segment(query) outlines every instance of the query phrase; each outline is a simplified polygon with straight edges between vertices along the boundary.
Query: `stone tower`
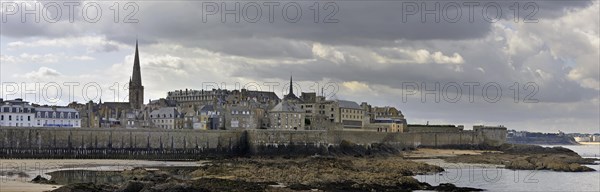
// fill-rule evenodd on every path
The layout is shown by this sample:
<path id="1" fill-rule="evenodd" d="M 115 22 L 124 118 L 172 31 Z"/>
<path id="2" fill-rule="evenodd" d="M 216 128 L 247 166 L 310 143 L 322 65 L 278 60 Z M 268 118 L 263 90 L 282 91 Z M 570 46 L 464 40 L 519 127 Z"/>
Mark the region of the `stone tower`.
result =
<path id="1" fill-rule="evenodd" d="M 132 77 L 130 78 L 129 87 L 129 102 L 132 109 L 141 109 L 143 105 L 144 97 L 144 88 L 142 84 L 141 76 L 141 72 L 139 60 L 138 43 L 136 39 L 136 44 L 134 62 Z"/>

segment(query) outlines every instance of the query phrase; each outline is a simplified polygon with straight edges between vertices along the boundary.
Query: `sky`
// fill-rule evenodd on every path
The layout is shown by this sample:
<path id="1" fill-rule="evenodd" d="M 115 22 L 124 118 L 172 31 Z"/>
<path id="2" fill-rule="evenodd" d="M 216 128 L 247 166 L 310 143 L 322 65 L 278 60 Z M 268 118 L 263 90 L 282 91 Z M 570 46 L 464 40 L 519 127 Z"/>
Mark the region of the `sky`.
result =
<path id="1" fill-rule="evenodd" d="M 226 88 L 273 91 L 281 97 L 285 94 L 292 74 L 296 92 L 317 92 L 330 98 L 365 102 L 377 106 L 394 106 L 401 110 L 409 123 L 458 124 L 469 128 L 473 125 L 504 125 L 510 129 L 547 132 L 571 132 L 600 133 L 600 9 L 599 2 L 583 0 L 561 1 L 545 0 L 535 1 L 315 1 L 236 1 L 40 1 L 1 1 L 0 65 L 1 99 L 21 98 L 39 104 L 64 105 L 73 101 L 127 101 L 127 83 L 132 73 L 135 43 L 138 39 L 145 100 L 163 98 L 171 90 Z"/>

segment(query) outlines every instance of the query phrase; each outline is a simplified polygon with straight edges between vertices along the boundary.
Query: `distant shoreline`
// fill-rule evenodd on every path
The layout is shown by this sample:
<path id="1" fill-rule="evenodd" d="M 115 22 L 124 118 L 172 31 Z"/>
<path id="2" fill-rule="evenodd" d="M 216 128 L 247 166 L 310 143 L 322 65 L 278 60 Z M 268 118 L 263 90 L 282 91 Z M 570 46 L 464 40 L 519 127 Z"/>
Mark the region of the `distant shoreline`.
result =
<path id="1" fill-rule="evenodd" d="M 584 145 L 600 145 L 600 142 L 579 142 L 579 144 Z"/>

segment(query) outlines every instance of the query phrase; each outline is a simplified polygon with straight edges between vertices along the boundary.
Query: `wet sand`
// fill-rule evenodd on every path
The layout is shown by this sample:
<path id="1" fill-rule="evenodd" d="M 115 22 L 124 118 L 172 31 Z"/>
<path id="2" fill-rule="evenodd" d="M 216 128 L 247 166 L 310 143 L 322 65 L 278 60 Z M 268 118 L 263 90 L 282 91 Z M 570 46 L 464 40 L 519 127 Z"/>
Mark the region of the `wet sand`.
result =
<path id="1" fill-rule="evenodd" d="M 0 191 L 5 192 L 38 192 L 51 191 L 61 186 L 59 185 L 55 185 L 37 184 L 28 182 L 20 181 L 15 181 L 3 179 L 0 183 Z"/>
<path id="2" fill-rule="evenodd" d="M 136 160 L 121 160 L 99 159 L 0 159 L 0 172 L 26 173 L 27 177 L 9 176 L 0 176 L 0 192 L 40 192 L 52 190 L 61 186 L 57 185 L 36 184 L 29 182 L 38 175 L 50 179 L 50 176 L 45 173 L 61 170 L 84 170 L 107 171 L 119 171 L 136 167 L 158 167 L 181 166 L 200 166 L 203 162 L 198 161 L 188 162 L 158 161 Z"/>

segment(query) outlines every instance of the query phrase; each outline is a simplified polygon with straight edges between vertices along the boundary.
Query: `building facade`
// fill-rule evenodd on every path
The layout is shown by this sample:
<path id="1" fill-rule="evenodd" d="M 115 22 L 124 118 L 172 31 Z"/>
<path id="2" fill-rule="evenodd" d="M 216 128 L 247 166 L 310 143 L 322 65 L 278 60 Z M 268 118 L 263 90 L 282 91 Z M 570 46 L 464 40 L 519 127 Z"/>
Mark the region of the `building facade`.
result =
<path id="1" fill-rule="evenodd" d="M 182 129 L 184 126 L 184 118 L 183 114 L 179 112 L 177 108 L 173 107 L 165 107 L 152 111 L 150 114 L 150 120 L 153 127 L 164 129 Z"/>
<path id="2" fill-rule="evenodd" d="M 388 118 L 376 118 L 378 119 L 374 119 L 371 123 L 365 124 L 365 130 L 371 131 L 382 132 L 406 132 L 406 124 L 402 121 L 396 119 Z"/>
<path id="3" fill-rule="evenodd" d="M 296 130 L 305 130 L 305 111 L 298 107 L 295 103 L 284 100 L 277 105 L 269 111 L 269 120 L 271 129 Z"/>
<path id="4" fill-rule="evenodd" d="M 34 126 L 35 120 L 35 108 L 28 103 L 20 99 L 11 100 L 5 101 L 2 99 L 0 99 L 0 126 L 28 127 Z"/>
<path id="5" fill-rule="evenodd" d="M 339 119 L 338 117 L 336 120 L 338 123 L 342 123 L 344 129 L 355 130 L 362 129 L 364 121 L 365 115 L 364 111 L 356 102 L 344 100 L 336 100 L 337 110 Z"/>
<path id="6" fill-rule="evenodd" d="M 35 110 L 35 127 L 66 127 L 81 128 L 81 120 L 79 115 L 79 111 L 71 108 L 53 107 L 37 107 Z"/>

